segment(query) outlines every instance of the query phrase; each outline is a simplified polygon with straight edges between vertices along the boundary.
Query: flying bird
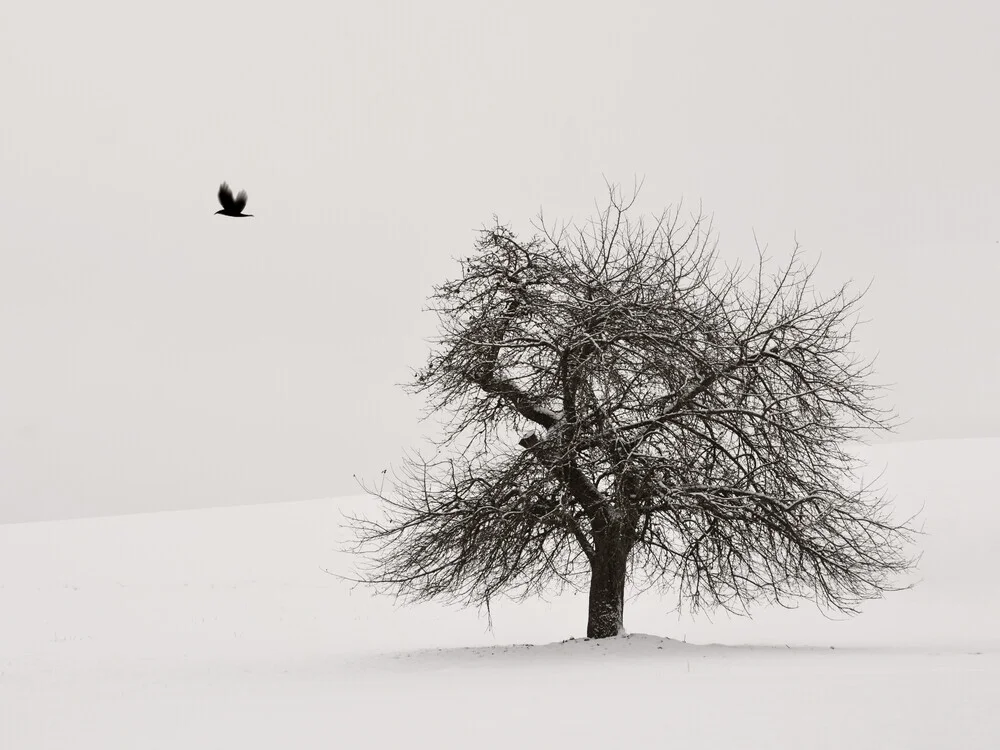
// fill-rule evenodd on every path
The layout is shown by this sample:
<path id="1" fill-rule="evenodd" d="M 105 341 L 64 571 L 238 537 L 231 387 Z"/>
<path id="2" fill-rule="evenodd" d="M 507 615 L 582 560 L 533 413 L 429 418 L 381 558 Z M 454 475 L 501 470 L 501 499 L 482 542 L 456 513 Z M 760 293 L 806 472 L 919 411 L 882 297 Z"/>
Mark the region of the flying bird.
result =
<path id="1" fill-rule="evenodd" d="M 218 199 L 223 208 L 215 213 L 233 217 L 252 217 L 252 214 L 244 214 L 242 212 L 246 205 L 248 197 L 246 191 L 240 191 L 235 198 L 228 184 L 224 182 L 219 188 Z"/>

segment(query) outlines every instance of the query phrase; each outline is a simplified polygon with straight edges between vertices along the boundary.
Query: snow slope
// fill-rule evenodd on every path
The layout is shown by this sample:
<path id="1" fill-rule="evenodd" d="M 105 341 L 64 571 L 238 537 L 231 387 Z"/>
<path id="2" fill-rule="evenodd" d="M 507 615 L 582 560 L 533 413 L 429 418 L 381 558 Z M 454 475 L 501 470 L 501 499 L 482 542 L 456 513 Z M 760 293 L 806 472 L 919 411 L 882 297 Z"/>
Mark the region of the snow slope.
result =
<path id="1" fill-rule="evenodd" d="M 902 513 L 924 506 L 924 554 L 917 587 L 874 602 L 856 619 L 827 620 L 812 607 L 759 611 L 754 619 L 671 615 L 672 602 L 647 593 L 627 605 L 626 625 L 635 635 L 598 643 L 577 638 L 585 627 L 585 596 L 493 605 L 493 632 L 484 614 L 437 605 L 401 606 L 350 586 L 327 571 L 348 572 L 352 560 L 339 551 L 341 509 L 367 502 L 358 498 L 0 526 L 0 748 L 144 749 L 148 748 L 515 747 L 668 746 L 690 748 L 1000 748 L 1000 616 L 1000 586 L 993 572 L 993 538 L 1000 515 L 991 469 L 1000 439 L 889 444 L 865 450 L 873 476 L 886 466 L 883 480 Z"/>

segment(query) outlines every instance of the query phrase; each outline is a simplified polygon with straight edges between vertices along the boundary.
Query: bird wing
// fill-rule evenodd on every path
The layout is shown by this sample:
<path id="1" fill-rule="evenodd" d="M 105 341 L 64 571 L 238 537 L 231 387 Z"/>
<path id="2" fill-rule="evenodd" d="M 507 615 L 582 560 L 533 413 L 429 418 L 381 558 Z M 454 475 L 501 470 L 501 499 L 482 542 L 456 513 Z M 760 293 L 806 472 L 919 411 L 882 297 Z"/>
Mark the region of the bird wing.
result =
<path id="1" fill-rule="evenodd" d="M 246 205 L 248 197 L 246 190 L 239 192 L 236 197 L 232 204 L 233 208 L 238 212 L 242 212 Z M 230 193 L 230 199 L 232 199 Z"/>
<path id="2" fill-rule="evenodd" d="M 218 196 L 219 201 L 225 211 L 229 211 L 233 209 L 235 203 L 232 192 L 227 183 L 222 183 L 219 189 Z"/>

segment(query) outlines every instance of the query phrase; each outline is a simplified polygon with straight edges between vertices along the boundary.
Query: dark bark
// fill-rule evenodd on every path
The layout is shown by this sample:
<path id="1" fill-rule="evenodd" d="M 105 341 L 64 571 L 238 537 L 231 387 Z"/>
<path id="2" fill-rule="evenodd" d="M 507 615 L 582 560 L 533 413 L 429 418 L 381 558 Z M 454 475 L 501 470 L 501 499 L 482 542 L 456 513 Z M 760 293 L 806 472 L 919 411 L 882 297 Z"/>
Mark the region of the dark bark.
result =
<path id="1" fill-rule="evenodd" d="M 592 571 L 590 588 L 587 633 L 587 638 L 603 638 L 617 636 L 623 632 L 624 593 L 630 545 L 623 534 L 612 531 L 598 536 L 591 565 Z"/>

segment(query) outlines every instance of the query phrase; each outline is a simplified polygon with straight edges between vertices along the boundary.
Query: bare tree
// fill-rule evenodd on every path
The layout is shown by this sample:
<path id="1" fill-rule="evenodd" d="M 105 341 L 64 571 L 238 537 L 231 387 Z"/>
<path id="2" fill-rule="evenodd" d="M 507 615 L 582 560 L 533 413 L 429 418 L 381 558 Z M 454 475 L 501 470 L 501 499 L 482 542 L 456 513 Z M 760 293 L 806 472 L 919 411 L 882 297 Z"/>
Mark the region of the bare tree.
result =
<path id="1" fill-rule="evenodd" d="M 495 594 L 526 598 L 551 586 L 589 587 L 588 637 L 609 637 L 622 632 L 625 584 L 673 590 L 691 606 L 745 611 L 748 603 L 811 596 L 825 608 L 854 613 L 859 603 L 896 587 L 892 581 L 913 564 L 905 553 L 913 529 L 890 518 L 885 497 L 859 481 L 847 444 L 869 431 L 891 429 L 893 415 L 877 407 L 878 388 L 868 383 L 872 366 L 849 353 L 861 292 L 816 296 L 798 251 L 780 273 L 765 277 L 763 256 L 751 272 L 719 268 L 710 223 L 702 216 L 683 221 L 670 209 L 651 222 L 630 216 L 634 203 L 612 187 L 609 204 L 585 227 L 550 231 L 541 220 L 536 237 L 522 241 L 505 225 L 482 230 L 473 256 L 462 261 L 460 278 L 439 285 L 431 298 L 442 332 L 410 388 L 428 398 L 429 413 L 446 419 L 445 433 L 432 458 L 410 456 L 389 489 L 365 487 L 383 501 L 377 517 L 354 517 L 359 551 L 366 554 L 361 579 L 401 596 L 418 599 L 438 597 L 487 606 Z"/>

